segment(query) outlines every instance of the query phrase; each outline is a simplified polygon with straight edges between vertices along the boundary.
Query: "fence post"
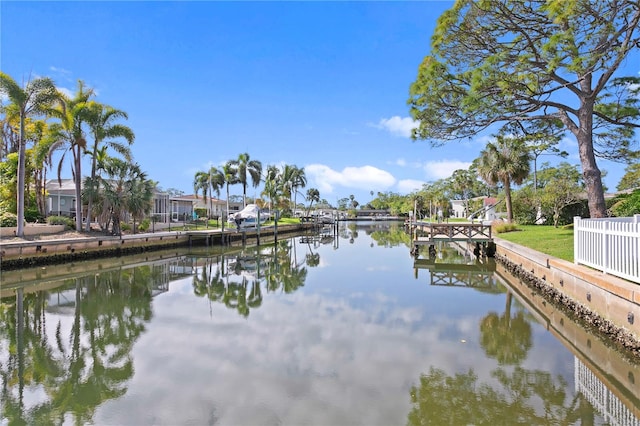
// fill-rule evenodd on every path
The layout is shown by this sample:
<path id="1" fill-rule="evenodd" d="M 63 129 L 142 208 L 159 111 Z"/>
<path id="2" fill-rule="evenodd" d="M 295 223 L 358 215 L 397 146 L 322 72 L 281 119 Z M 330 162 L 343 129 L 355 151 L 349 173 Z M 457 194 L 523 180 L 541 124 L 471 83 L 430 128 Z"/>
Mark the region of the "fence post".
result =
<path id="1" fill-rule="evenodd" d="M 574 219 L 574 263 L 577 264 L 579 263 L 579 252 L 578 248 L 580 245 L 580 235 L 581 217 L 579 216 L 575 216 Z"/>
<path id="2" fill-rule="evenodd" d="M 602 256 L 603 264 L 603 271 L 606 275 L 610 269 L 609 260 L 609 243 L 608 239 L 609 221 L 605 220 L 601 221 L 604 225 L 601 230 L 602 234 L 602 242 L 603 258 Z"/>

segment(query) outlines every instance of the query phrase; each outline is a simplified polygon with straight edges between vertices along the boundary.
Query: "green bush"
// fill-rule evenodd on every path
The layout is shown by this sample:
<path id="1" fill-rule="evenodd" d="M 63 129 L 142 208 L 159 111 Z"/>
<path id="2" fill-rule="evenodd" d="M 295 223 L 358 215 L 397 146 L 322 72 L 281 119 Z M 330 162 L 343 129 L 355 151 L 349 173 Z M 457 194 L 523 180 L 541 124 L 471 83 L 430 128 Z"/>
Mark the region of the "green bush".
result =
<path id="1" fill-rule="evenodd" d="M 127 223 L 123 222 L 121 222 L 121 231 L 123 232 L 132 230 L 131 229 L 131 225 Z"/>
<path id="2" fill-rule="evenodd" d="M 66 230 L 67 229 L 75 229 L 75 221 L 72 219 L 68 217 L 64 216 L 49 216 L 46 220 L 49 225 L 65 225 Z"/>
<path id="3" fill-rule="evenodd" d="M 44 219 L 44 218 L 40 213 L 37 208 L 28 208 L 30 209 L 25 209 L 24 215 L 25 217 L 25 221 L 31 223 L 42 223 Z"/>
<path id="4" fill-rule="evenodd" d="M 0 226 L 5 227 L 16 227 L 17 225 L 17 217 L 14 213 L 5 212 L 0 215 Z"/>
<path id="5" fill-rule="evenodd" d="M 198 218 L 206 218 L 207 216 L 207 209 L 205 208 L 195 208 L 194 210 Z"/>
<path id="6" fill-rule="evenodd" d="M 613 205 L 612 204 L 611 210 L 614 215 L 618 217 L 630 217 L 636 214 L 640 214 L 640 191 L 636 191 L 631 194 L 620 197 L 618 201 Z"/>
<path id="7" fill-rule="evenodd" d="M 503 222 L 494 222 L 492 225 L 493 231 L 498 234 L 503 233 L 505 233 L 519 230 L 518 226 L 514 223 Z"/>
<path id="8" fill-rule="evenodd" d="M 148 218 L 146 218 L 142 220 L 138 227 L 138 230 L 141 232 L 147 232 L 150 226 L 150 219 Z"/>

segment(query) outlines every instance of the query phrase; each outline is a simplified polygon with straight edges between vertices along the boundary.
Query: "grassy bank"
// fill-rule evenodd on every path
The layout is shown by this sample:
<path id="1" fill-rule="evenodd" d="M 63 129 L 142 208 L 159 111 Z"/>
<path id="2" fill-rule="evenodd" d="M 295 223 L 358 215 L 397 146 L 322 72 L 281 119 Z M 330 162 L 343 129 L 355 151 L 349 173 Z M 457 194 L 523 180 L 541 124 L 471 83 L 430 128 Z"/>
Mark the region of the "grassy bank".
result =
<path id="1" fill-rule="evenodd" d="M 493 232 L 496 237 L 515 243 L 552 256 L 572 262 L 574 259 L 574 250 L 573 229 L 570 227 L 563 227 L 555 228 L 552 226 L 530 225 L 518 225 L 516 231 L 497 233 Z"/>

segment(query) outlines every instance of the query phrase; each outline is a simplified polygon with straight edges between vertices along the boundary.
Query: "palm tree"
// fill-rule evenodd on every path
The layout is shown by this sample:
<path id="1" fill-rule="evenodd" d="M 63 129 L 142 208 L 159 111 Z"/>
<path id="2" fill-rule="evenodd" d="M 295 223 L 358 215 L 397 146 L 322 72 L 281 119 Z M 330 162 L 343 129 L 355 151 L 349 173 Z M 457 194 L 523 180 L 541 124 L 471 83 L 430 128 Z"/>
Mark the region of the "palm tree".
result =
<path id="1" fill-rule="evenodd" d="M 50 113 L 53 105 L 60 101 L 60 94 L 56 89 L 52 80 L 48 78 L 38 78 L 28 81 L 23 89 L 7 74 L 0 71 L 0 92 L 5 94 L 8 97 L 10 104 L 14 105 L 18 112 L 20 129 L 19 134 L 18 164 L 17 175 L 17 223 L 16 236 L 20 237 L 24 236 L 25 178 L 26 139 L 25 138 L 25 122 L 30 116 L 45 115 Z"/>
<path id="2" fill-rule="evenodd" d="M 309 202 L 309 205 L 307 211 L 307 216 L 309 216 L 309 213 L 311 209 L 313 202 L 319 202 L 320 198 L 320 194 L 318 189 L 314 188 L 310 188 L 307 190 L 306 197 Z"/>
<path id="3" fill-rule="evenodd" d="M 135 221 L 151 210 L 153 197 L 154 184 L 141 169 L 139 165 L 130 163 L 118 158 L 108 157 L 102 166 L 106 176 L 99 178 L 101 188 L 100 197 L 97 201 L 102 208 L 101 216 L 104 221 L 101 225 L 103 230 L 107 231 L 111 223 L 111 234 L 121 235 L 121 229 L 120 222 L 127 212 L 131 214 Z"/>
<path id="4" fill-rule="evenodd" d="M 48 124 L 43 120 L 38 120 L 33 123 L 34 137 L 34 144 L 32 156 L 33 168 L 34 188 L 37 208 L 41 216 L 46 216 L 46 202 L 45 197 L 46 175 L 47 169 L 51 167 L 51 159 L 49 155 L 50 147 L 47 141 Z"/>
<path id="5" fill-rule="evenodd" d="M 268 197 L 269 201 L 269 210 L 271 211 L 278 199 L 280 193 L 279 189 L 280 171 L 278 167 L 274 165 L 269 165 L 266 172 L 264 188 L 261 195 Z"/>
<path id="6" fill-rule="evenodd" d="M 209 192 L 209 173 L 202 171 L 198 171 L 194 176 L 193 187 L 194 193 L 197 198 L 200 191 L 202 191 L 205 203 L 206 203 Z"/>
<path id="7" fill-rule="evenodd" d="M 260 183 L 262 170 L 262 162 L 255 160 L 250 160 L 250 157 L 248 153 L 244 153 L 239 155 L 238 159 L 231 161 L 237 172 L 237 182 L 243 185 L 243 207 L 246 207 L 246 189 L 248 182 L 250 176 L 253 187 L 257 187 Z"/>
<path id="8" fill-rule="evenodd" d="M 226 189 L 226 208 L 227 216 L 229 213 L 229 196 L 230 198 L 229 189 L 230 185 L 238 183 L 237 175 L 237 171 L 232 161 L 228 161 L 222 168 L 222 173 Z"/>
<path id="9" fill-rule="evenodd" d="M 96 182 L 97 159 L 99 150 L 102 148 L 102 144 L 112 149 L 122 155 L 127 161 L 131 161 L 131 152 L 129 147 L 133 142 L 135 138 L 133 131 L 129 127 L 113 122 L 121 118 L 128 119 L 128 115 L 123 111 L 92 101 L 87 104 L 88 114 L 87 119 L 94 141 L 90 154 L 92 159 L 91 174 L 89 184 L 93 186 Z M 90 231 L 92 206 L 94 199 L 93 195 L 89 195 L 87 212 L 86 231 Z M 117 141 L 118 138 L 123 138 L 128 144 Z M 87 193 L 92 194 L 93 190 Z"/>
<path id="10" fill-rule="evenodd" d="M 94 93 L 93 89 L 86 89 L 84 83 L 79 79 L 77 91 L 72 99 L 62 95 L 64 105 L 59 108 L 60 122 L 51 125 L 49 134 L 52 144 L 50 153 L 61 149 L 63 153 L 58 164 L 58 180 L 61 181 L 61 172 L 67 152 L 72 152 L 72 176 L 75 184 L 76 200 L 75 212 L 76 230 L 82 230 L 82 188 L 81 159 L 87 148 L 84 125 L 88 122 L 89 112 L 87 103 Z"/>
<path id="11" fill-rule="evenodd" d="M 513 217 L 511 195 L 511 183 L 521 184 L 528 175 L 530 171 L 530 155 L 524 144 L 515 140 L 502 136 L 496 136 L 496 144 L 490 143 L 487 144 L 486 148 L 482 151 L 478 160 L 478 172 L 481 178 L 491 185 L 502 184 L 505 191 L 505 199 L 507 210 L 507 218 L 509 222 L 513 222 Z"/>
<path id="12" fill-rule="evenodd" d="M 136 233 L 136 219 L 138 222 L 151 212 L 153 205 L 153 198 L 155 187 L 154 182 L 148 179 L 146 174 L 140 170 L 134 169 L 135 171 L 134 179 L 128 182 L 128 188 L 125 207 L 131 215 L 133 219 L 133 232 Z"/>
<path id="13" fill-rule="evenodd" d="M 209 199 L 209 216 L 211 215 L 212 207 L 212 200 L 214 191 L 219 197 L 221 188 L 225 183 L 225 181 L 223 173 L 215 167 L 212 166 L 208 172 L 198 171 L 194 177 L 194 191 L 196 198 L 201 190 L 206 204 L 208 197 Z"/>
<path id="14" fill-rule="evenodd" d="M 296 207 L 297 189 L 305 187 L 307 182 L 304 168 L 299 168 L 294 165 L 285 165 L 282 174 L 282 180 L 283 192 L 289 199 L 292 204 L 291 210 L 293 211 Z"/>

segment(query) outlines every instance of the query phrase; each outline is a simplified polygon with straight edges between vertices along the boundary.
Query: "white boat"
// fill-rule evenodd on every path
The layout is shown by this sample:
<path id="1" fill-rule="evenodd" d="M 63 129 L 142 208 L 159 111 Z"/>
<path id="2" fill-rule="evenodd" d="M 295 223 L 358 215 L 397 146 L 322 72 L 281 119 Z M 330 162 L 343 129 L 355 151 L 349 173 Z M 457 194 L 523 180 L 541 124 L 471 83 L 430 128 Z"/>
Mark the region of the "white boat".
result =
<path id="1" fill-rule="evenodd" d="M 270 219 L 270 212 L 261 210 L 256 204 L 248 204 L 247 206 L 238 212 L 229 215 L 228 222 L 235 223 L 238 229 L 251 228 L 255 228 L 259 222 L 261 224 Z"/>
<path id="2" fill-rule="evenodd" d="M 323 224 L 333 224 L 335 221 L 334 215 L 328 212 L 324 212 L 324 213 L 318 216 L 318 221 Z"/>

